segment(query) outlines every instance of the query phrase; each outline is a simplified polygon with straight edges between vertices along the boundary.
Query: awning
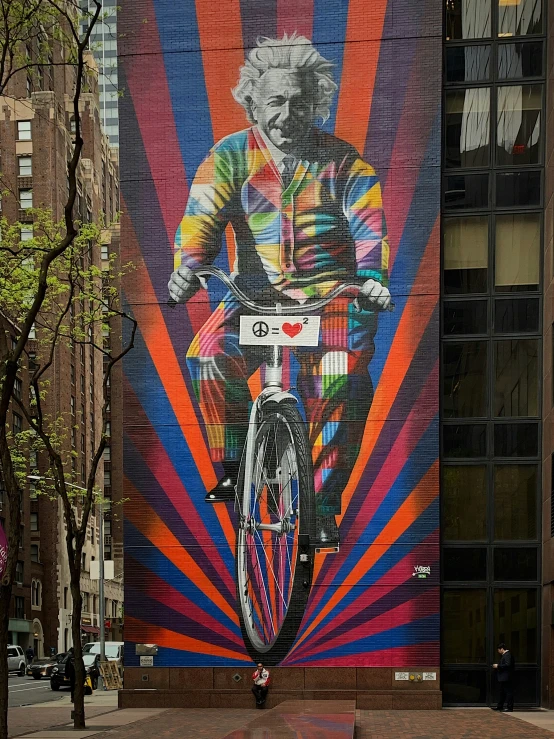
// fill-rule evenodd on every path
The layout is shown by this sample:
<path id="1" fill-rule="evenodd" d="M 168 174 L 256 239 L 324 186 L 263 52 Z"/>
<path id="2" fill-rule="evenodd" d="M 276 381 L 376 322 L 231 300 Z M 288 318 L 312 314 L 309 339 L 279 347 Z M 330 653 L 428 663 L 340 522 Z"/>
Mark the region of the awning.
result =
<path id="1" fill-rule="evenodd" d="M 84 633 L 100 635 L 100 628 L 95 626 L 87 625 L 83 625 L 82 623 L 81 627 L 81 631 Z"/>

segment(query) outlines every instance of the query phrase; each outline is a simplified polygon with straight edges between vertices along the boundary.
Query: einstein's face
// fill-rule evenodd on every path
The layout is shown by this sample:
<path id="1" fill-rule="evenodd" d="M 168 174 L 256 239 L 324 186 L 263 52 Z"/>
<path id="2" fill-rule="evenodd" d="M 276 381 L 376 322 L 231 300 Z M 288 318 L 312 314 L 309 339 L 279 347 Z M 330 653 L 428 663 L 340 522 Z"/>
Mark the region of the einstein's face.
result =
<path id="1" fill-rule="evenodd" d="M 277 148 L 286 153 L 292 152 L 304 138 L 312 125 L 314 118 L 314 100 L 309 78 L 296 72 L 283 69 L 269 69 L 260 79 L 253 103 L 253 116 L 259 127 Z"/>

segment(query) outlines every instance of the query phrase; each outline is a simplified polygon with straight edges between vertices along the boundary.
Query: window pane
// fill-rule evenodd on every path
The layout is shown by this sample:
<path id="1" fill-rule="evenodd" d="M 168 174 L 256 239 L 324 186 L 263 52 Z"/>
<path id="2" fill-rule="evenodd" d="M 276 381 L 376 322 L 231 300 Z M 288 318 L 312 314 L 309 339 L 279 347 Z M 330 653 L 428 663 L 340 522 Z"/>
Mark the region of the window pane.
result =
<path id="1" fill-rule="evenodd" d="M 494 330 L 496 334 L 537 333 L 539 329 L 539 298 L 531 298 L 513 299 L 511 298 L 507 300 L 495 300 Z"/>
<path id="2" fill-rule="evenodd" d="M 537 465 L 495 465 L 494 474 L 494 505 L 495 511 L 494 518 L 495 540 L 533 540 L 537 538 L 536 510 L 537 490 Z"/>
<path id="3" fill-rule="evenodd" d="M 486 88 L 472 88 L 465 90 L 447 92 L 446 97 L 445 128 L 446 167 L 483 167 L 488 165 L 489 161 L 490 121 L 490 90 Z"/>
<path id="4" fill-rule="evenodd" d="M 445 208 L 452 209 L 486 208 L 489 204 L 489 200 L 488 187 L 489 179 L 487 174 L 477 174 L 461 175 L 449 175 L 445 181 Z"/>
<path id="5" fill-rule="evenodd" d="M 540 146 L 542 91 L 542 85 L 515 85 L 515 86 L 498 87 L 497 116 L 497 165 L 508 165 L 537 164 L 540 160 Z"/>
<path id="6" fill-rule="evenodd" d="M 513 653 L 517 665 L 523 663 L 536 663 L 538 658 L 537 649 L 537 590 L 533 589 L 499 589 L 494 591 L 494 644 L 504 642 Z"/>
<path id="7" fill-rule="evenodd" d="M 495 548 L 494 553 L 494 580 L 509 581 L 537 580 L 538 576 L 538 565 L 537 550 L 534 548 Z"/>
<path id="8" fill-rule="evenodd" d="M 489 80 L 490 74 L 490 56 L 491 46 L 465 46 L 447 47 L 446 52 L 446 78 L 447 82 L 476 82 Z"/>
<path id="9" fill-rule="evenodd" d="M 491 33 L 491 5 L 490 0 L 452 0 L 447 3 L 446 18 L 446 40 L 461 39 L 469 39 L 490 37 Z"/>
<path id="10" fill-rule="evenodd" d="M 480 300 L 478 301 L 464 301 L 444 302 L 443 329 L 444 335 L 475 334 L 486 333 L 487 329 L 487 300 Z"/>
<path id="11" fill-rule="evenodd" d="M 442 668 L 441 671 L 441 679 L 442 699 L 444 705 L 463 704 L 485 704 L 487 701 L 487 674 L 485 670 L 450 670 Z"/>
<path id="12" fill-rule="evenodd" d="M 542 76 L 543 72 L 543 47 L 542 42 L 526 42 L 528 43 L 499 44 L 498 49 L 498 75 L 499 79 L 518 79 L 528 77 L 535 77 Z"/>
<path id="13" fill-rule="evenodd" d="M 494 347 L 495 375 L 494 402 L 494 416 L 501 417 L 537 416 L 539 411 L 538 404 L 538 389 L 539 385 L 538 368 L 538 341 L 533 339 L 515 339 L 495 342 Z"/>
<path id="14" fill-rule="evenodd" d="M 442 469 L 442 519 L 441 523 L 444 541 L 480 541 L 486 539 L 486 508 L 487 484 L 486 467 L 482 465 L 444 465 Z"/>
<path id="15" fill-rule="evenodd" d="M 486 591 L 482 589 L 452 590 L 446 588 L 443 592 L 442 615 L 442 637 L 443 661 L 448 664 L 466 663 L 481 664 L 486 663 Z"/>
<path id="16" fill-rule="evenodd" d="M 498 35 L 503 37 L 508 36 L 515 36 L 535 34 L 540 34 L 542 31 L 542 4 L 541 0 L 517 0 L 517 2 L 504 0 L 498 0 Z"/>
<path id="17" fill-rule="evenodd" d="M 442 427 L 443 441 L 443 456 L 446 458 L 463 458 L 482 457 L 486 456 L 486 424 L 474 424 L 452 425 L 449 424 Z"/>
<path id="18" fill-rule="evenodd" d="M 495 260 L 495 288 L 500 291 L 521 290 L 538 290 L 540 275 L 539 259 L 540 253 L 540 214 L 511 214 L 509 215 L 500 215 L 496 217 Z"/>
<path id="19" fill-rule="evenodd" d="M 494 430 L 494 453 L 496 457 L 534 457 L 538 455 L 538 423 L 520 423 L 518 424 L 496 424 Z"/>
<path id="20" fill-rule="evenodd" d="M 443 219 L 443 228 L 444 285 L 446 294 L 486 292 L 487 287 L 488 241 L 488 217 L 484 216 Z"/>
<path id="21" fill-rule="evenodd" d="M 443 551 L 443 577 L 445 581 L 485 581 L 487 577 L 486 568 L 486 548 L 480 547 L 478 548 L 445 548 Z"/>
<path id="22" fill-rule="evenodd" d="M 448 418 L 481 417 L 486 416 L 487 362 L 487 342 L 469 342 L 444 343 L 443 348 L 443 417 Z"/>
<path id="23" fill-rule="evenodd" d="M 541 176 L 540 172 L 523 172 L 498 173 L 496 177 L 496 203 L 498 207 L 510 207 L 540 205 L 541 191 Z"/>

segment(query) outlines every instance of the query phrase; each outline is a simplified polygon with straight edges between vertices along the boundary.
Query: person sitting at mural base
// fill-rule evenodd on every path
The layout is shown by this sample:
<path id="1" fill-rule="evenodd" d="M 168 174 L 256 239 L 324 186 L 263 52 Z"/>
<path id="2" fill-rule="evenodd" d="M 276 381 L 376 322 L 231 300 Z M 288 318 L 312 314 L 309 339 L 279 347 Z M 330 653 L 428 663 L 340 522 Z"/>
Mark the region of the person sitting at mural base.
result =
<path id="1" fill-rule="evenodd" d="M 256 707 L 262 709 L 264 708 L 268 692 L 270 680 L 269 672 L 262 663 L 258 663 L 256 671 L 252 675 L 253 684 L 252 691 L 256 699 Z"/>
<path id="2" fill-rule="evenodd" d="M 368 368 L 373 355 L 378 311 L 390 306 L 387 274 L 389 251 L 380 184 L 375 171 L 350 144 L 318 128 L 315 122 L 327 120 L 337 86 L 332 77 L 333 66 L 305 37 L 285 34 L 281 39 L 261 39 L 248 56 L 232 95 L 245 109 L 252 126 L 217 142 L 197 171 L 175 240 L 175 268 L 168 286 L 171 298 L 178 303 L 186 303 L 203 285 L 192 270 L 213 263 L 219 253 L 226 225 L 233 226 L 236 248 L 232 278 L 248 296 L 260 303 L 302 306 L 310 298 L 323 298 L 338 285 L 354 282 L 362 286 L 355 306 L 351 297 L 340 297 L 322 310 L 319 346 L 291 348 L 299 366 L 296 386 L 309 428 L 316 496 L 316 534 L 322 545 L 338 544 L 340 538 L 335 516 L 341 513 L 341 497 L 359 452 L 373 396 L 373 388 Z M 208 503 L 234 501 L 240 461 L 246 437 L 251 396 L 247 380 L 265 362 L 262 348 L 239 345 L 239 322 L 243 309 L 235 298 L 228 294 L 192 341 L 186 359 L 206 428 L 212 461 L 223 464 L 223 475 L 205 498 Z"/>

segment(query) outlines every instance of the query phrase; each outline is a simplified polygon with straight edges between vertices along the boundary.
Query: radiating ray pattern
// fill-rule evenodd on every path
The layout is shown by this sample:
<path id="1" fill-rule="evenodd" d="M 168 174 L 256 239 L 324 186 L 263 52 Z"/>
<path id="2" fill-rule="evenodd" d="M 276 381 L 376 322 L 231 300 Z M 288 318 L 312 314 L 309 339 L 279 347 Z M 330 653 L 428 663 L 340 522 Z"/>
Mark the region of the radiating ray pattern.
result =
<path id="1" fill-rule="evenodd" d="M 158 644 L 158 666 L 233 666 L 250 662 L 237 617 L 235 542 L 238 516 L 232 505 L 207 505 L 203 498 L 222 473 L 221 464 L 211 460 L 207 434 L 185 359 L 191 341 L 224 296 L 215 283 L 175 310 L 167 306 L 167 283 L 173 268 L 173 243 L 195 174 L 215 142 L 248 126 L 244 112 L 231 95 L 246 54 L 259 37 L 275 37 L 295 31 L 306 36 L 333 65 L 338 91 L 323 130 L 353 145 L 375 169 L 381 184 L 390 245 L 389 286 L 396 309 L 380 318 L 369 372 L 375 389 L 360 448 L 342 497 L 340 552 L 316 555 L 309 599 L 295 643 L 280 663 L 289 666 L 433 666 L 439 663 L 438 348 L 440 157 L 440 6 L 438 0 L 274 0 L 215 3 L 210 0 L 139 0 L 124 4 L 117 21 L 121 30 L 119 71 L 121 135 L 122 259 L 134 263 L 124 287 L 126 305 L 138 323 L 136 346 L 124 361 L 125 466 L 126 666 L 139 665 L 134 643 Z M 292 535 L 286 541 L 259 530 L 247 539 L 253 623 L 262 634 L 269 615 L 283 620 L 282 594 L 292 591 L 291 560 L 298 544 Z M 230 273 L 236 253 L 235 234 L 227 227 L 215 265 Z M 284 375 L 294 389 L 299 366 L 295 357 L 285 357 Z M 274 523 L 276 513 L 257 503 L 256 515 Z M 428 565 L 432 574 L 424 580 L 413 576 L 417 565 Z M 260 390 L 264 368 L 249 380 L 250 391 Z"/>

